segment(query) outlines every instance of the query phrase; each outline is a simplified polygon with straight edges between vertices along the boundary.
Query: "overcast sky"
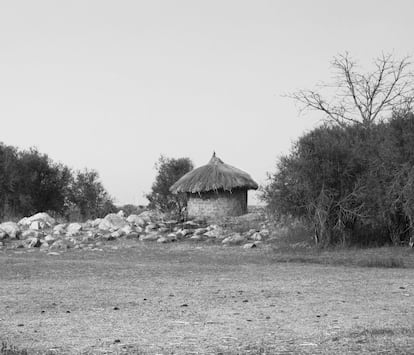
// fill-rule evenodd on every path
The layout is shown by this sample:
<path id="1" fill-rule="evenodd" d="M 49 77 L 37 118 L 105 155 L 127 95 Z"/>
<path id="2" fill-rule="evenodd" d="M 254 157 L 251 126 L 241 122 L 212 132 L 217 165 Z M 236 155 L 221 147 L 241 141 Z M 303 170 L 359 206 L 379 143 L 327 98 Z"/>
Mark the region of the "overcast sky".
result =
<path id="1" fill-rule="evenodd" d="M 55 160 L 76 169 L 87 167 L 97 170 L 105 187 L 118 203 L 146 203 L 144 193 L 149 192 L 155 175 L 154 164 L 161 154 L 171 157 L 190 157 L 196 166 L 207 164 L 214 150 L 226 162 L 248 172 L 260 184 L 266 183 L 266 172 L 274 171 L 277 157 L 288 152 L 292 143 L 302 134 L 316 125 L 320 117 L 313 115 L 299 115 L 294 103 L 282 94 L 302 88 L 312 88 L 317 82 L 330 80 L 330 63 L 334 55 L 347 51 L 368 70 L 372 59 L 382 53 L 392 52 L 397 57 L 413 54 L 414 4 L 412 0 L 285 1 L 235 0 L 174 1 L 42 0 L 10 1 L 0 0 L 0 141 L 23 149 L 34 146 Z"/>

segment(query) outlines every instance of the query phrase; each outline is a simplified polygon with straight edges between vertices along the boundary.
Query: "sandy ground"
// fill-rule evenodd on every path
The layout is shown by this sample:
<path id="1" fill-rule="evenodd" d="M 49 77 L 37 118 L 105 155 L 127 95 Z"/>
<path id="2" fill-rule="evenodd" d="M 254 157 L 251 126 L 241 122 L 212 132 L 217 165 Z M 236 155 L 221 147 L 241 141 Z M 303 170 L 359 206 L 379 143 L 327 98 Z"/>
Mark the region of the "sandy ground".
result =
<path id="1" fill-rule="evenodd" d="M 261 249 L 243 250 L 239 247 L 205 246 L 186 244 L 157 245 L 140 243 L 130 248 L 100 252 L 73 251 L 59 256 L 48 256 L 39 252 L 16 254 L 11 251 L 0 253 L 0 339 L 21 347 L 54 353 L 97 353 L 193 354 L 280 353 L 317 354 L 380 353 L 405 354 L 414 353 L 414 269 L 395 269 L 361 268 L 273 262 L 271 252 Z"/>

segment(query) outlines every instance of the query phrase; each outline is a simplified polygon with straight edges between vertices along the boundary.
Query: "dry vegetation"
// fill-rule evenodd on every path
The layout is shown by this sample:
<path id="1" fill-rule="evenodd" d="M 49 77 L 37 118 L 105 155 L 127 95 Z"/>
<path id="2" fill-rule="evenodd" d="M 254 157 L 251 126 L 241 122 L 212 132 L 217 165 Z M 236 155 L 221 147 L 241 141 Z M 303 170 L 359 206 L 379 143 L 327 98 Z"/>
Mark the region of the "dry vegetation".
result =
<path id="1" fill-rule="evenodd" d="M 270 354 L 287 353 L 310 354 L 409 353 L 414 351 L 414 330 L 412 320 L 414 309 L 414 278 L 409 264 L 404 268 L 368 268 L 282 262 L 288 260 L 282 252 L 276 252 L 270 247 L 244 250 L 239 247 L 227 247 L 197 243 L 184 243 L 164 245 L 121 240 L 116 242 L 119 249 L 114 251 L 109 245 L 103 252 L 74 251 L 58 256 L 47 256 L 38 252 L 16 254 L 16 250 L 0 253 L 0 332 L 3 343 L 1 354 L 87 354 Z M 321 258 L 336 258 L 340 255 L 358 255 L 353 252 L 332 251 Z M 297 254 L 310 255 L 299 248 L 293 248 Z M 313 258 L 301 260 L 307 262 L 316 260 L 316 253 Z M 413 253 L 404 256 L 413 258 Z M 362 250 L 358 257 L 363 258 Z"/>

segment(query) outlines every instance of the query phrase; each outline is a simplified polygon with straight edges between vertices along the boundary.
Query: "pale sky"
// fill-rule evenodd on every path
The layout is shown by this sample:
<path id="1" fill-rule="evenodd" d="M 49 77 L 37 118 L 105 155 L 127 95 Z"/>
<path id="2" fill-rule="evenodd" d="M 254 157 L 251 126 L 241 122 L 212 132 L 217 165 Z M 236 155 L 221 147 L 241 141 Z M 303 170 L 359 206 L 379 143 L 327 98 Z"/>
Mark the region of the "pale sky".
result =
<path id="1" fill-rule="evenodd" d="M 161 154 L 174 158 L 190 157 L 196 166 L 207 164 L 214 150 L 223 161 L 248 172 L 260 185 L 266 183 L 266 172 L 274 172 L 278 156 L 288 153 L 292 143 L 302 134 L 316 125 L 320 115 L 299 115 L 294 103 L 282 94 L 303 88 L 312 88 L 317 83 L 331 79 L 330 63 L 334 55 L 348 51 L 368 69 L 372 59 L 382 53 L 392 52 L 398 58 L 414 54 L 414 0 L 361 0 L 335 1 L 321 0 L 281 1 L 203 0 L 174 1 L 42 0 L 0 0 L 0 141 L 24 149 L 34 146 L 54 160 L 75 169 L 89 168 L 97 170 L 105 187 L 118 203 L 147 203 L 143 193 L 149 192 L 155 176 L 154 164 Z M 251 202 L 256 202 L 255 194 L 250 194 Z"/>

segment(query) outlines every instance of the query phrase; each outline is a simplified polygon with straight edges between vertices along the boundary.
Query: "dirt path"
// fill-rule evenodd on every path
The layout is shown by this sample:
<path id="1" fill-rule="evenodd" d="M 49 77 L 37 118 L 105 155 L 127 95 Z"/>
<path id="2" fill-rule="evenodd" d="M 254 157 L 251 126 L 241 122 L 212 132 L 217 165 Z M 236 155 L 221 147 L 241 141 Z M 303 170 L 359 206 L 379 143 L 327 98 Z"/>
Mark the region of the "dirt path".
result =
<path id="1" fill-rule="evenodd" d="M 137 349 L 145 353 L 243 353 L 271 352 L 320 353 L 351 353 L 387 351 L 393 353 L 408 353 L 414 350 L 414 272 L 409 269 L 348 268 L 318 265 L 273 263 L 267 252 L 260 250 L 241 250 L 237 248 L 205 247 L 198 249 L 193 245 L 167 246 L 153 245 L 100 253 L 72 252 L 56 257 L 36 253 L 21 255 L 0 254 L 0 340 L 5 339 L 18 346 L 41 350 L 52 349 L 69 353 L 89 352 L 96 353 L 132 352 Z"/>

